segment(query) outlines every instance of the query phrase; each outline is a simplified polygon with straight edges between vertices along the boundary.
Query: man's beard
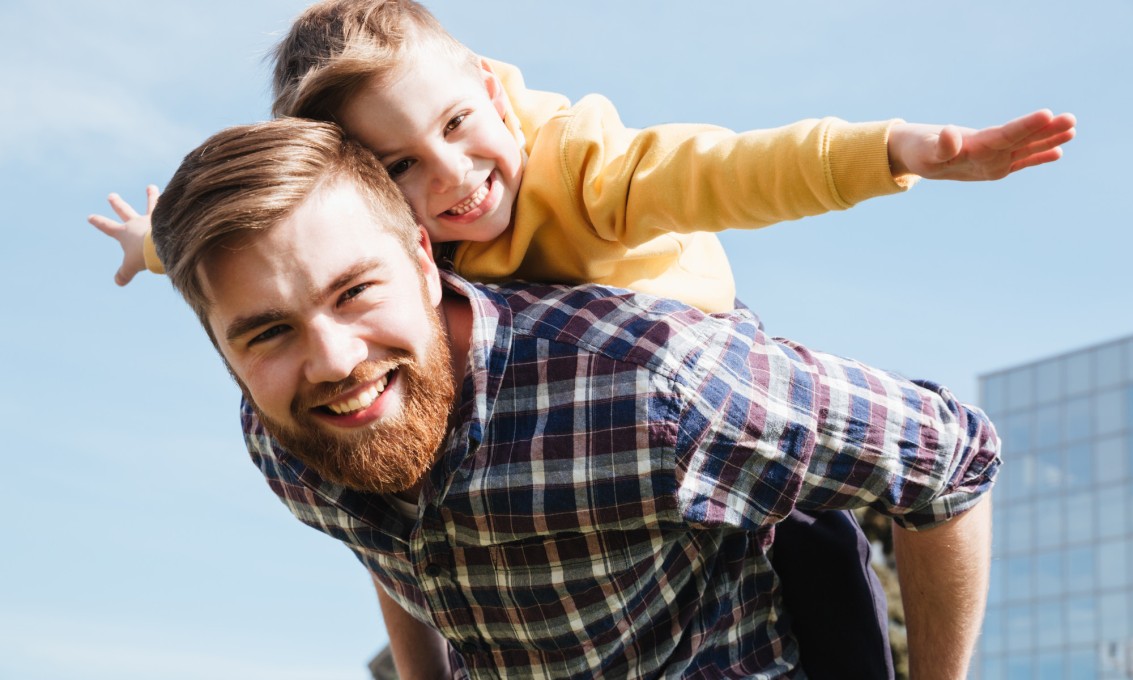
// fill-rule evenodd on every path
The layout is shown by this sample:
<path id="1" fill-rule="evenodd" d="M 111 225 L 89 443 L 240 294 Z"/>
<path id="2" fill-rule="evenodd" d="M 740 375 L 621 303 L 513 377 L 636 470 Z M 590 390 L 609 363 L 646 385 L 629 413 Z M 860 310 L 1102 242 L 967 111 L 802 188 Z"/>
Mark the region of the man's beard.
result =
<path id="1" fill-rule="evenodd" d="M 381 493 L 394 493 L 411 489 L 431 468 L 445 435 L 454 392 L 449 348 L 442 334 L 435 310 L 430 309 L 433 335 L 423 362 L 414 361 L 406 352 L 395 352 L 387 362 L 368 362 L 358 365 L 347 379 L 333 384 L 320 384 L 308 394 L 297 396 L 291 405 L 292 425 L 286 425 L 270 418 L 249 398 L 265 429 L 290 453 L 327 480 L 359 491 Z M 393 367 L 402 392 L 400 412 L 354 434 L 326 431 L 311 412 L 311 407 L 388 373 Z"/>

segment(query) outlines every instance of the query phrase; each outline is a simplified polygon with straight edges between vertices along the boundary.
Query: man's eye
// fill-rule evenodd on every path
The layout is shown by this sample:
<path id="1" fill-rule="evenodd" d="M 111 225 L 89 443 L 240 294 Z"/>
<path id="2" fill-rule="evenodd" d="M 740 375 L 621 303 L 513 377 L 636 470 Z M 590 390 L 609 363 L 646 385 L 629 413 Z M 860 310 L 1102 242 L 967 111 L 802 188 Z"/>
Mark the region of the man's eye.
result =
<path id="1" fill-rule="evenodd" d="M 353 299 L 370 287 L 370 283 L 362 283 L 354 286 L 346 290 L 343 294 L 342 298 L 344 302 Z"/>
<path id="2" fill-rule="evenodd" d="M 267 342 L 279 336 L 287 331 L 289 327 L 282 325 L 277 325 L 266 330 L 250 339 L 247 343 L 249 347 L 259 344 Z"/>
<path id="3" fill-rule="evenodd" d="M 402 159 L 388 166 L 387 171 L 391 178 L 396 178 L 400 175 L 405 173 L 414 165 L 415 161 L 411 159 Z"/>
<path id="4" fill-rule="evenodd" d="M 444 131 L 446 135 L 455 130 L 462 124 L 467 117 L 467 114 L 459 114 L 450 120 L 445 127 Z"/>

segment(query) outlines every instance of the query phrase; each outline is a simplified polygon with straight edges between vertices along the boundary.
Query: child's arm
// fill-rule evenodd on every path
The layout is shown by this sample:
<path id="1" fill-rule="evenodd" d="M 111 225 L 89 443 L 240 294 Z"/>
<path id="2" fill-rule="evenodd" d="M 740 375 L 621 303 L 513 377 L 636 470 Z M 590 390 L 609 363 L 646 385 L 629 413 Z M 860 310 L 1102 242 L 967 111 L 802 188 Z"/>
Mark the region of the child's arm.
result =
<path id="1" fill-rule="evenodd" d="M 145 214 L 139 214 L 116 193 L 109 194 L 108 200 L 113 210 L 123 222 L 119 222 L 101 215 L 92 215 L 88 217 L 88 222 L 107 235 L 118 241 L 123 251 L 122 263 L 113 280 L 120 286 L 126 286 L 136 274 L 148 268 L 143 247 L 151 227 L 150 218 L 159 196 L 158 188 L 152 184 L 146 187 L 147 205 Z"/>
<path id="2" fill-rule="evenodd" d="M 1062 156 L 1061 146 L 1074 138 L 1076 121 L 1072 114 L 1053 115 L 1050 110 L 1040 110 L 998 126 L 977 130 L 949 125 L 944 126 L 900 123 L 891 128 L 888 147 L 890 162 L 894 175 L 910 173 L 929 179 L 946 179 L 968 181 L 1000 179 L 1021 169 L 1054 161 Z"/>

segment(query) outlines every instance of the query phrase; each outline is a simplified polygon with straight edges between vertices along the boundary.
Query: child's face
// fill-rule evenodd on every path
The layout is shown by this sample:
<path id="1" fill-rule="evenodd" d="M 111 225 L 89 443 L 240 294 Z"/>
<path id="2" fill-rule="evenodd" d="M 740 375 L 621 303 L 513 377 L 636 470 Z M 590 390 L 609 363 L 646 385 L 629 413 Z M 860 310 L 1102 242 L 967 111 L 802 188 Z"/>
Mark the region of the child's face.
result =
<path id="1" fill-rule="evenodd" d="M 424 47 L 384 86 L 373 81 L 346 102 L 339 114 L 341 124 L 353 136 L 374 151 L 406 197 L 415 214 L 434 242 L 465 240 L 484 241 L 495 238 L 511 224 L 512 211 L 522 174 L 523 164 L 520 147 L 504 123 L 504 95 L 499 81 L 487 69 L 476 72 L 439 48 Z"/>

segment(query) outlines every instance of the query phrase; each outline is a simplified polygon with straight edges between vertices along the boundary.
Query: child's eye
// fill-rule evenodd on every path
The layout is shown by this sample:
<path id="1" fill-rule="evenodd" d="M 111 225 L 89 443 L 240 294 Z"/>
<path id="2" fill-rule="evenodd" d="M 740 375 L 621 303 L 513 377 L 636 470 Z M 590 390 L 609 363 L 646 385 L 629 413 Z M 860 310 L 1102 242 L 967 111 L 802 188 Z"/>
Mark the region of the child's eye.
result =
<path id="1" fill-rule="evenodd" d="M 395 179 L 400 175 L 408 171 L 416 162 L 412 159 L 402 159 L 388 166 L 387 171 L 391 178 Z"/>
<path id="2" fill-rule="evenodd" d="M 272 327 L 261 333 L 253 337 L 248 341 L 247 346 L 250 347 L 267 342 L 275 338 L 288 331 L 289 327 L 282 325 L 278 325 Z"/>
<path id="3" fill-rule="evenodd" d="M 458 114 L 447 123 L 444 130 L 445 134 L 447 134 L 457 129 L 464 121 L 467 117 L 468 114 Z"/>

